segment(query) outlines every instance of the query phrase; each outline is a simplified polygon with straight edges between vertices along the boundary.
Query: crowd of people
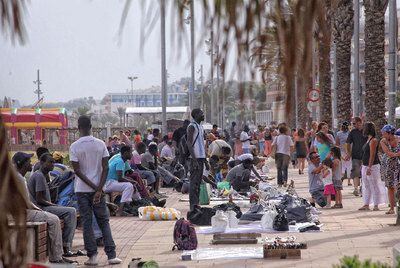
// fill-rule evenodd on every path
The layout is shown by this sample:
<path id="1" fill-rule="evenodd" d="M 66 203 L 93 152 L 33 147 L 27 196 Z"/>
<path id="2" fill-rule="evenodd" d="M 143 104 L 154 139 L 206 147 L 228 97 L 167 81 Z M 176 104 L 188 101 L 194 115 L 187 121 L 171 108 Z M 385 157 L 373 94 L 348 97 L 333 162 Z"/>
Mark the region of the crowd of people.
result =
<path id="1" fill-rule="evenodd" d="M 343 208 L 342 192 L 344 183 L 354 187 L 353 195 L 362 195 L 364 204 L 359 210 L 369 210 L 371 205 L 375 211 L 388 199 L 390 207 L 386 214 L 395 214 L 395 194 L 397 189 L 400 166 L 400 132 L 390 125 L 386 125 L 381 129 L 382 139 L 378 139 L 375 125 L 356 116 L 351 123 L 343 122 L 338 132 L 334 133 L 325 122 L 311 124 L 310 129 L 291 129 L 284 123 L 267 127 L 260 126 L 252 130 L 246 124 L 240 130 L 234 121 L 228 130 L 221 132 L 216 124 L 208 134 L 203 130 L 204 113 L 199 109 L 193 109 L 191 114 L 192 120 L 185 120 L 180 128 L 164 135 L 157 129 L 150 129 L 143 135 L 138 131 L 122 131 L 104 141 L 91 136 L 91 119 L 82 115 L 78 120 L 80 138 L 70 146 L 68 163 L 61 152 L 50 153 L 46 147 L 39 147 L 36 152 L 38 161 L 32 166 L 31 160 L 34 155 L 21 152 L 15 153 L 12 159 L 21 181 L 26 187 L 26 194 L 32 202 L 27 211 L 28 221 L 48 223 L 49 247 L 49 261 L 55 263 L 72 262 L 69 258 L 86 254 L 88 258 L 85 265 L 97 265 L 97 247 L 103 245 L 110 264 L 119 264 L 109 222 L 110 213 L 117 216 L 136 216 L 138 206 L 153 205 L 163 207 L 168 196 L 160 191 L 161 187 L 183 188 L 184 183 L 188 184 L 190 212 L 200 209 L 200 185 L 204 180 L 216 189 L 219 183 L 228 183 L 232 190 L 246 194 L 261 181 L 272 178 L 265 169 L 268 158 L 274 158 L 277 170 L 276 183 L 281 188 L 288 186 L 288 170 L 291 162 L 301 175 L 308 164 L 310 202 L 326 208 Z M 71 251 L 75 230 L 79 224 L 82 228 L 85 250 Z"/>

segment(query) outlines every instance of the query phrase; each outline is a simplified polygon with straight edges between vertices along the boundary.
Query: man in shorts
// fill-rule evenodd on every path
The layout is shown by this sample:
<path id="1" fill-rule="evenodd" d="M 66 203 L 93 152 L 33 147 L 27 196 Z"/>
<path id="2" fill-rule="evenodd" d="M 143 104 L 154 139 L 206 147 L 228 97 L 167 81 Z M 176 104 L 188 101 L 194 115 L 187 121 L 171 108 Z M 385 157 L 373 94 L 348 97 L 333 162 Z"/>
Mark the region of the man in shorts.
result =
<path id="1" fill-rule="evenodd" d="M 358 197 L 359 193 L 359 190 L 361 174 L 362 158 L 363 153 L 362 146 L 367 142 L 367 138 L 363 134 L 363 123 L 361 117 L 354 117 L 353 121 L 352 119 L 353 128 L 350 132 L 346 142 L 346 147 L 347 155 L 345 156 L 345 160 L 349 160 L 351 155 L 352 164 L 351 179 L 353 179 L 354 189 L 353 194 Z"/>

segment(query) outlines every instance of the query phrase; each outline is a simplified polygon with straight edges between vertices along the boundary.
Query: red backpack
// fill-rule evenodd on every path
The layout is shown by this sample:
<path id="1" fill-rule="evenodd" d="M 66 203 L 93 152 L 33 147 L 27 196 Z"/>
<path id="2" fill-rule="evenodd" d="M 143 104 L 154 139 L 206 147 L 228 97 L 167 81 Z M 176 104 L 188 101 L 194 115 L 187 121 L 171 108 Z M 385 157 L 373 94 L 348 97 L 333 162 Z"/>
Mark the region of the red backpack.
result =
<path id="1" fill-rule="evenodd" d="M 196 232 L 194 226 L 188 221 L 183 218 L 182 218 L 178 220 L 177 220 L 174 227 L 174 232 L 173 236 L 174 240 L 174 245 L 172 249 L 173 250 L 177 249 L 180 250 L 193 250 L 197 248 L 198 241 L 197 240 Z"/>

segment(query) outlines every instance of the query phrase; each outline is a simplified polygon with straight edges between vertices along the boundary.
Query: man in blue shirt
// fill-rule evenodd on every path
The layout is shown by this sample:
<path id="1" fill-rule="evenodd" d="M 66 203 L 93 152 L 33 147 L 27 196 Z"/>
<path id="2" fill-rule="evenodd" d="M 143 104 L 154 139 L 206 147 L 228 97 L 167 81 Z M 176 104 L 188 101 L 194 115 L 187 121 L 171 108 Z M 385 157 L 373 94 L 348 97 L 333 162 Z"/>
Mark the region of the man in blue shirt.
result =
<path id="1" fill-rule="evenodd" d="M 117 212 L 117 216 L 126 216 L 129 214 L 124 211 L 124 207 L 131 202 L 133 197 L 134 191 L 134 186 L 136 182 L 129 178 L 125 176 L 125 173 L 131 169 L 130 165 L 128 161 L 132 158 L 132 150 L 130 146 L 122 146 L 119 154 L 114 155 L 109 161 L 109 167 L 106 184 L 105 185 L 105 193 L 118 192 L 122 192 L 121 202 L 119 208 Z"/>

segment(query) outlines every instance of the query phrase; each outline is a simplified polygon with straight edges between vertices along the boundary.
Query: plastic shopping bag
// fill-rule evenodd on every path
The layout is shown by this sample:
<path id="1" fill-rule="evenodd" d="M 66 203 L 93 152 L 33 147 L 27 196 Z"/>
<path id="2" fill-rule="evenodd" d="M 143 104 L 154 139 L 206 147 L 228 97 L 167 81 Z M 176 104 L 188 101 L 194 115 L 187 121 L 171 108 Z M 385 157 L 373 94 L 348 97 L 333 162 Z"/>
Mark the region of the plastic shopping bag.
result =
<path id="1" fill-rule="evenodd" d="M 158 220 L 176 220 L 180 218 L 181 218 L 181 212 L 173 208 L 164 208 L 152 206 L 147 206 L 145 207 L 141 207 L 138 209 L 139 217 L 142 220 L 149 220 L 153 221 Z"/>

